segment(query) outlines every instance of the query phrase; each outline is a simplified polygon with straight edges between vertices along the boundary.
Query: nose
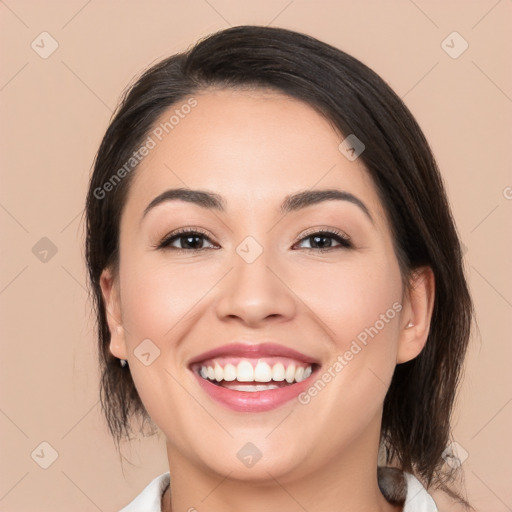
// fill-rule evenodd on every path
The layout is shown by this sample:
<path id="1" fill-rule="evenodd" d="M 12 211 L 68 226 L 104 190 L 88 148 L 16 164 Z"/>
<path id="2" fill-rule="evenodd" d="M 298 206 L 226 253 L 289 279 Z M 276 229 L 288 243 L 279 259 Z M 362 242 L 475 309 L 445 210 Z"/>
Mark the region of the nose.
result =
<path id="1" fill-rule="evenodd" d="M 244 324 L 254 328 L 264 325 L 270 321 L 276 322 L 290 320 L 296 313 L 297 299 L 286 279 L 286 272 L 280 272 L 280 268 L 273 259 L 272 262 L 268 251 L 264 251 L 254 262 L 248 263 L 236 253 L 234 259 L 234 267 L 220 283 L 220 295 L 216 304 L 216 311 L 218 318 L 224 321 L 228 319 L 237 319 Z"/>

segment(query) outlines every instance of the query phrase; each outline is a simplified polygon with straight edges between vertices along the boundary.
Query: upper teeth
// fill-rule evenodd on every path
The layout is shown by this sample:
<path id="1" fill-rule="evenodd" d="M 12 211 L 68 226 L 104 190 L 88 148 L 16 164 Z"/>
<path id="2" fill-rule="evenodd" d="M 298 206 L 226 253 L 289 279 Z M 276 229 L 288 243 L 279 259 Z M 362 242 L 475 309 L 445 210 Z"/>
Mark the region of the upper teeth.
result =
<path id="1" fill-rule="evenodd" d="M 255 367 L 247 360 L 242 360 L 236 365 L 229 363 L 222 366 L 217 362 L 212 365 L 204 365 L 200 366 L 199 372 L 201 376 L 206 379 L 220 381 L 259 382 L 282 381 L 286 380 L 288 383 L 299 382 L 309 377 L 312 372 L 312 366 L 303 367 L 291 362 L 285 369 L 283 363 L 279 362 L 271 366 L 264 361 L 258 361 Z"/>

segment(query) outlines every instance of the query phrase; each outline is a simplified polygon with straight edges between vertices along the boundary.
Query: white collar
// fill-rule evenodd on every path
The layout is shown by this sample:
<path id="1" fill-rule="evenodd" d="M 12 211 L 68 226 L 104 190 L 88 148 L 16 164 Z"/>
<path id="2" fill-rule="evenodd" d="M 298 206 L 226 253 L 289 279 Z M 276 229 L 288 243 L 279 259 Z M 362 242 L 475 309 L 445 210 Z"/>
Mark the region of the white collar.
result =
<path id="1" fill-rule="evenodd" d="M 161 512 L 161 499 L 163 494 L 170 483 L 170 473 L 166 472 L 158 476 L 151 481 L 135 499 L 118 512 Z M 414 475 L 404 472 L 407 484 L 407 491 L 406 500 L 403 512 L 438 512 L 437 506 L 432 498 L 420 482 Z"/>

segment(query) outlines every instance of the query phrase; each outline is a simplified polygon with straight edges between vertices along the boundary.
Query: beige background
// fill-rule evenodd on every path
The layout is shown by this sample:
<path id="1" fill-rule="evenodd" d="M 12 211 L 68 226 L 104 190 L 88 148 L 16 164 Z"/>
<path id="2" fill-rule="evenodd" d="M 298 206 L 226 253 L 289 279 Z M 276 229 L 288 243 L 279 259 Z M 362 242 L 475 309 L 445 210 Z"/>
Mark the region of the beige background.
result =
<path id="1" fill-rule="evenodd" d="M 121 465 L 100 414 L 93 320 L 86 292 L 81 215 L 93 157 L 121 92 L 136 73 L 154 61 L 186 48 L 200 37 L 233 24 L 268 24 L 306 32 L 351 53 L 374 69 L 402 96 L 422 127 L 440 164 L 466 253 L 468 276 L 476 307 L 479 332 L 474 334 L 456 414 L 455 439 L 470 455 L 463 463 L 470 500 L 480 511 L 512 511 L 511 460 L 512 395 L 510 325 L 512 302 L 511 273 L 511 239 L 512 179 L 511 173 L 512 79 L 510 71 L 512 4 L 511 0 L 451 1 L 404 0 L 396 1 L 194 0 L 185 2 L 28 1 L 0 0 L 1 68 L 0 74 L 1 162 L 0 220 L 3 238 L 0 281 L 1 326 L 0 421 L 0 511 L 115 511 L 125 504 L 155 476 L 168 469 L 163 440 L 154 438 L 124 446 L 125 462 Z M 456 30 L 470 46 L 456 59 L 445 52 L 462 50 L 462 39 L 442 40 Z M 49 36 L 38 36 L 46 31 L 58 42 L 58 49 L 44 60 L 39 54 L 52 48 Z M 49 461 L 53 448 L 59 457 L 45 470 L 39 465 Z"/>

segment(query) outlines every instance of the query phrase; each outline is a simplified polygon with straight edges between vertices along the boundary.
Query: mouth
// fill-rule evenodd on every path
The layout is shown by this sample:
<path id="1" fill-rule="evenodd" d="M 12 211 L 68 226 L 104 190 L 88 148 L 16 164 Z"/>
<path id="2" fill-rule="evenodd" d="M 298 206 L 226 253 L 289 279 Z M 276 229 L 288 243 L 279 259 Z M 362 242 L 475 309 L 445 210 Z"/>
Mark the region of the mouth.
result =
<path id="1" fill-rule="evenodd" d="M 312 375 L 321 367 L 318 361 L 298 352 L 279 345 L 271 344 L 249 345 L 233 344 L 209 352 L 194 359 L 189 366 L 202 388 L 211 398 L 233 410 L 244 412 L 257 412 L 270 410 L 280 406 L 296 397 L 310 385 Z"/>

